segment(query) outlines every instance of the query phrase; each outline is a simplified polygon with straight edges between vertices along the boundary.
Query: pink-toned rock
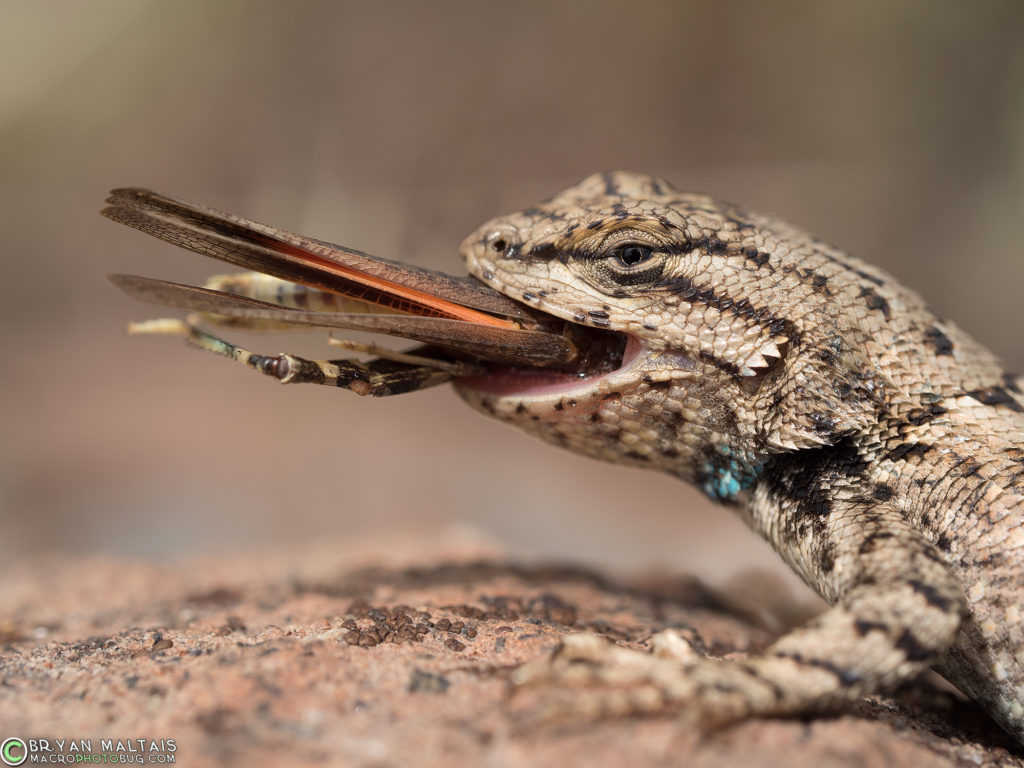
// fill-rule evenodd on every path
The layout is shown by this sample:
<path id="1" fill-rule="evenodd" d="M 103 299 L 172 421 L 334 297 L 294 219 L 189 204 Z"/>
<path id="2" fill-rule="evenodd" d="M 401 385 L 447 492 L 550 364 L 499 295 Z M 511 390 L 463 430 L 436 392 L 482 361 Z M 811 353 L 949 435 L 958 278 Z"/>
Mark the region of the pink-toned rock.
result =
<path id="1" fill-rule="evenodd" d="M 664 627 L 680 628 L 709 653 L 721 655 L 759 649 L 772 638 L 693 581 L 652 578 L 632 587 L 577 568 L 514 566 L 472 537 L 408 538 L 285 552 L 263 552 L 161 565 L 94 559 L 29 561 L 0 575 L 0 711 L 1 737 L 175 739 L 177 765 L 535 766 L 646 765 L 731 766 L 901 766 L 1020 765 L 1020 750 L 972 705 L 924 681 L 897 698 L 868 701 L 853 711 L 811 720 L 758 720 L 702 737 L 672 718 L 632 719 L 554 729 L 523 728 L 510 716 L 508 679 L 517 665 L 548 653 L 566 633 L 589 629 L 636 648 Z"/>

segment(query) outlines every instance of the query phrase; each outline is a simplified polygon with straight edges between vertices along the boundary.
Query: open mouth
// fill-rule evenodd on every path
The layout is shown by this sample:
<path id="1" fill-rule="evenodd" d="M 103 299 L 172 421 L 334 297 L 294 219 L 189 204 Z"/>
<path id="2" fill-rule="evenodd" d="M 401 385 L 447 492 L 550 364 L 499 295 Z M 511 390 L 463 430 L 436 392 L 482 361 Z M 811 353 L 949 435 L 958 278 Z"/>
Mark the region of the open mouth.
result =
<path id="1" fill-rule="evenodd" d="M 579 355 L 572 366 L 565 368 L 549 368 L 506 366 L 487 364 L 485 373 L 458 378 L 458 386 L 494 395 L 541 396 L 551 394 L 567 394 L 576 389 L 591 386 L 602 378 L 632 363 L 644 347 L 634 336 L 618 332 L 597 330 L 567 324 L 567 330 L 573 330 Z"/>
<path id="2" fill-rule="evenodd" d="M 337 328 L 386 334 L 416 341 L 424 345 L 407 353 L 394 353 L 362 365 L 363 369 L 398 375 L 402 369 L 434 369 L 430 376 L 419 375 L 417 387 L 382 387 L 371 394 L 394 394 L 457 379 L 460 386 L 495 393 L 561 391 L 593 382 L 633 360 L 642 346 L 632 335 L 574 324 L 534 310 L 491 289 L 472 277 L 457 277 L 378 258 L 143 189 L 113 190 L 103 215 L 179 246 L 276 279 L 277 290 L 269 293 L 250 280 L 250 291 L 217 290 L 128 275 L 112 275 L 112 282 L 135 298 L 196 313 L 183 326 L 208 349 L 238 360 L 240 349 L 197 328 L 197 321 L 256 330 L 271 324 L 276 328 Z M 288 381 L 281 371 L 295 369 L 293 356 L 270 358 L 241 352 L 269 363 L 247 363 L 258 370 Z M 361 392 L 367 378 L 355 375 L 336 384 Z M 308 308 L 312 297 L 330 310 Z M 282 290 L 281 286 L 300 287 L 304 293 Z"/>

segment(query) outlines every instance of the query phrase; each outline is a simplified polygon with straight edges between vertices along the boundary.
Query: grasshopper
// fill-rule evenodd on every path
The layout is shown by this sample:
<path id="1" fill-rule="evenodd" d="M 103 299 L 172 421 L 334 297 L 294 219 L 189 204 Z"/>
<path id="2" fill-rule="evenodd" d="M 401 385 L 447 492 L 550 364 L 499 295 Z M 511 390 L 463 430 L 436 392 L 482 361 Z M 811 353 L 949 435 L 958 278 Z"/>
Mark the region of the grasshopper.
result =
<path id="1" fill-rule="evenodd" d="M 115 274 L 108 276 L 116 286 L 136 299 L 189 311 L 185 320 L 165 318 L 130 324 L 129 332 L 182 335 L 194 346 L 227 357 L 284 383 L 312 383 L 344 388 L 361 395 L 383 396 L 401 394 L 443 384 L 455 378 L 486 374 L 484 364 L 556 369 L 582 376 L 608 362 L 610 346 L 604 334 L 593 334 L 593 349 L 580 353 L 587 344 L 587 330 L 534 310 L 508 298 L 472 277 L 457 277 L 371 256 L 366 253 L 293 233 L 145 189 L 113 189 L 101 215 L 197 253 L 220 260 L 248 271 L 211 277 L 202 288 L 133 275 Z M 234 344 L 209 331 L 205 325 L 259 332 L 300 331 L 312 328 L 355 330 L 397 336 L 422 343 L 408 352 L 393 352 L 377 345 L 329 339 L 337 346 L 378 356 L 366 362 L 354 359 L 311 360 L 289 354 L 263 355 Z"/>

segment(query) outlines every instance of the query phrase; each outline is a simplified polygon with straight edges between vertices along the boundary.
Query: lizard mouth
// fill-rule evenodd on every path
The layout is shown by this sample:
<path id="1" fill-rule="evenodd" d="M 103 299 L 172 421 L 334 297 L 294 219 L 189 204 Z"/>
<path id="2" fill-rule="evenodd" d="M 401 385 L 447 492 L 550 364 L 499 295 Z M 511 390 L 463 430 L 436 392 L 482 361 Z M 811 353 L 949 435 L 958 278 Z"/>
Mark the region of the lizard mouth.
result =
<path id="1" fill-rule="evenodd" d="M 630 365 L 643 353 L 645 346 L 637 337 L 619 332 L 597 330 L 567 323 L 563 332 L 570 337 L 579 354 L 568 367 L 532 367 L 485 364 L 485 373 L 455 379 L 456 387 L 496 396 L 538 396 L 569 393 L 574 390 L 590 387 L 609 375 Z"/>

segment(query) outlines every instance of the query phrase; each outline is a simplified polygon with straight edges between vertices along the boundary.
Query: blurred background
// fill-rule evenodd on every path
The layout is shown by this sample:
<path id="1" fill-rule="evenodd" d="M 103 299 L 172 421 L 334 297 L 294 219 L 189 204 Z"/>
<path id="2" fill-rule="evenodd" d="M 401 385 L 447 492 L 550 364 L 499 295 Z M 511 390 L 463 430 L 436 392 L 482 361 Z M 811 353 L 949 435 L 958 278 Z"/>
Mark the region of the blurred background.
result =
<path id="1" fill-rule="evenodd" d="M 721 586 L 755 568 L 794 584 L 770 552 L 725 511 L 670 477 L 602 465 L 558 451 L 469 411 L 447 387 L 380 401 L 319 387 L 284 387 L 169 338 L 126 336 L 126 322 L 161 314 L 116 293 L 104 275 L 122 271 L 194 283 L 225 268 L 98 217 L 108 188 L 147 186 L 315 237 L 459 274 L 456 245 L 484 219 L 532 204 L 597 170 L 624 169 L 660 174 L 678 184 L 784 217 L 896 274 L 1018 369 L 1024 368 L 1020 227 L 1024 210 L 1024 5 L 1017 0 L 938 4 L 924 0 L 725 2 L 317 2 L 89 0 L 3 1 L 0 29 L 0 224 L 3 240 L 0 556 L 8 564 L 38 553 L 98 553 L 156 559 L 468 524 L 522 558 L 558 558 L 627 573 L 657 568 L 696 573 Z M 335 357 L 320 338 L 240 337 L 261 351 Z"/>

